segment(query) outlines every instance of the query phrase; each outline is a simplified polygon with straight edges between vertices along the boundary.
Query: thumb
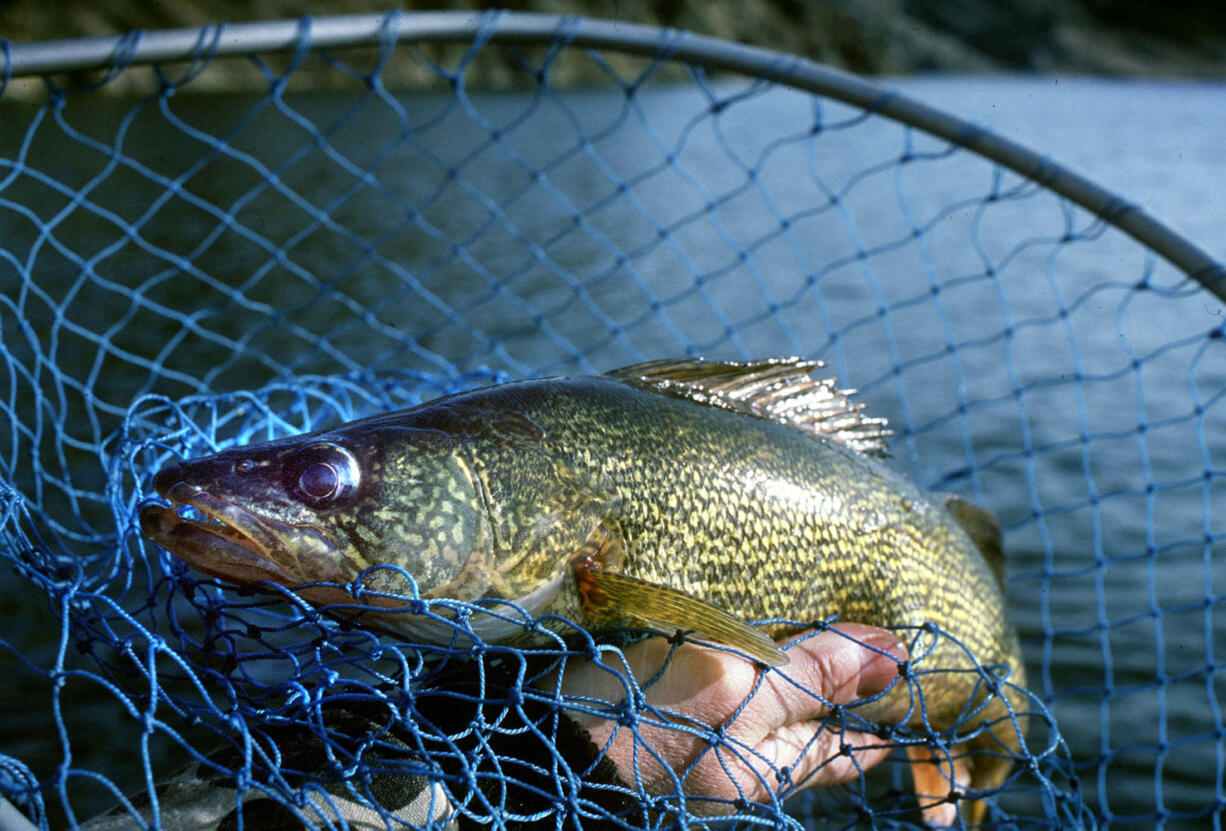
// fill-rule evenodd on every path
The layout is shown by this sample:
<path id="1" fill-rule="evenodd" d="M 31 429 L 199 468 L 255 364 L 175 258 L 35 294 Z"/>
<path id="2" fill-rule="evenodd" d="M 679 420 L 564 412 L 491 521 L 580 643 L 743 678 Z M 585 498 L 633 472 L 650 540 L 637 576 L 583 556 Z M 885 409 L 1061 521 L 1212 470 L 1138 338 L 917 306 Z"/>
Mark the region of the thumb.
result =
<path id="1" fill-rule="evenodd" d="M 831 707 L 870 697 L 882 692 L 898 679 L 901 663 L 909 660 L 909 653 L 900 639 L 890 631 L 866 625 L 850 623 L 798 638 L 784 647 L 790 659 L 789 664 L 771 673 L 766 680 L 774 692 L 780 711 L 778 716 L 783 724 L 823 717 Z"/>
<path id="2" fill-rule="evenodd" d="M 900 663 L 909 658 L 906 648 L 896 636 L 885 630 L 861 624 L 843 624 L 825 631 L 803 635 L 784 647 L 791 661 L 785 667 L 767 672 L 757 693 L 746 702 L 744 710 L 729 725 L 730 745 L 722 752 L 702 753 L 686 783 L 689 788 L 730 799 L 742 796 L 757 801 L 767 799 L 772 790 L 834 785 L 854 778 L 889 755 L 890 747 L 871 735 L 842 730 L 821 720 L 832 707 L 876 695 L 898 680 Z"/>

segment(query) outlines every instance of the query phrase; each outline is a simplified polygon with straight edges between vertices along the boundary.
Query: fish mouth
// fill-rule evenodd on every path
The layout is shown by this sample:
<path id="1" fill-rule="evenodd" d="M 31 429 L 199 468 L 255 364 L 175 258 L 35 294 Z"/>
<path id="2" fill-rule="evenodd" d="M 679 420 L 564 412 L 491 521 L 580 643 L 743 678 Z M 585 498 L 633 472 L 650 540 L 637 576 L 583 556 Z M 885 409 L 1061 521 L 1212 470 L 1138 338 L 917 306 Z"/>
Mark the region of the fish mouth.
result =
<path id="1" fill-rule="evenodd" d="M 139 516 L 142 534 L 206 575 L 239 585 L 263 581 L 293 586 L 308 582 L 282 564 L 287 558 L 279 555 L 291 548 L 287 541 L 314 535 L 317 548 L 319 535 L 310 530 L 284 523 L 252 512 L 189 483 L 178 482 L 161 494 L 172 503 L 168 506 L 148 504 L 141 508 Z M 194 509 L 199 518 L 185 516 L 180 512 L 187 508 Z"/>

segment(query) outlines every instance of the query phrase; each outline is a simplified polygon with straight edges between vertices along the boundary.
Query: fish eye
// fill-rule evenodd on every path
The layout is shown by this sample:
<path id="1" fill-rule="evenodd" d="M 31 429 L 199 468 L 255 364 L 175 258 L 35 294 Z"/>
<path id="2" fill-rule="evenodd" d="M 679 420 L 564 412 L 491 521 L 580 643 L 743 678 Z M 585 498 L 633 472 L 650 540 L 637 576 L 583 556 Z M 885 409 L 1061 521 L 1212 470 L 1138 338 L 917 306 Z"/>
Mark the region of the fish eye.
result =
<path id="1" fill-rule="evenodd" d="M 301 491 L 306 495 L 314 499 L 331 499 L 336 493 L 340 485 L 340 475 L 331 464 L 324 462 L 315 462 L 304 469 L 299 477 L 298 484 Z"/>
<path id="2" fill-rule="evenodd" d="M 286 468 L 285 484 L 288 491 L 295 499 L 312 507 L 320 508 L 331 506 L 343 501 L 356 493 L 359 481 L 359 471 L 357 461 L 350 452 L 334 444 L 323 443 L 309 446 L 298 453 Z"/>

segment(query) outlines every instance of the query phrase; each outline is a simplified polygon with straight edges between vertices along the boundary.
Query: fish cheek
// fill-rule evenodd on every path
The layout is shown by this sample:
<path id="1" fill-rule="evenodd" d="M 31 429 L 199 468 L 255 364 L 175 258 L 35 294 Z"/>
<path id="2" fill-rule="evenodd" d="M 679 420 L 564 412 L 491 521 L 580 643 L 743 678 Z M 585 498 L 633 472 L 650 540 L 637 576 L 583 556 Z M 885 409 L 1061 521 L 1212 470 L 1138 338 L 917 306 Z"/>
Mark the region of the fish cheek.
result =
<path id="1" fill-rule="evenodd" d="M 479 598 L 488 586 L 488 567 L 483 567 L 489 547 L 488 525 L 475 495 L 452 488 L 430 488 L 414 487 L 383 495 L 373 500 L 354 520 L 343 523 L 347 551 L 340 552 L 341 566 L 349 580 L 362 576 L 363 586 L 404 595 L 441 596 L 464 600 Z M 406 580 L 400 570 L 411 576 L 417 589 Z"/>

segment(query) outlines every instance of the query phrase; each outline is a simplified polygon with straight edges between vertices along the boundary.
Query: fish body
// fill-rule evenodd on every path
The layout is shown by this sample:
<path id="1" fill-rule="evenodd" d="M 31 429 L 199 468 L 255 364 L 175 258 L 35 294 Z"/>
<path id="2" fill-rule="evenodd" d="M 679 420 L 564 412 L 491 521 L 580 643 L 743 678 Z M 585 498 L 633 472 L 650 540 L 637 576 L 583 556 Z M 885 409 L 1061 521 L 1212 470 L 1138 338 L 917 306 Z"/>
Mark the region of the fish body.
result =
<path id="1" fill-rule="evenodd" d="M 1021 742 L 1007 716 L 1021 701 L 987 696 L 977 665 L 1005 667 L 1013 684 L 1024 684 L 1020 648 L 1008 619 L 998 573 L 999 531 L 982 509 L 926 493 L 871 455 L 881 446 L 882 428 L 828 383 L 809 379 L 813 364 L 788 359 L 731 364 L 684 361 L 637 365 L 607 375 L 523 381 L 472 391 L 303 436 L 240 448 L 167 467 L 155 477 L 155 488 L 173 502 L 195 507 L 208 521 L 186 519 L 172 507 L 150 505 L 141 513 L 144 533 L 198 568 L 234 583 L 268 580 L 290 586 L 314 603 L 356 603 L 337 585 L 363 577 L 369 623 L 421 639 L 447 642 L 455 630 L 435 618 L 411 614 L 392 595 L 413 592 L 395 566 L 413 577 L 420 597 L 515 602 L 535 616 L 559 615 L 594 630 L 630 625 L 689 631 L 740 647 L 769 665 L 787 662 L 772 640 L 799 628 L 783 621 L 843 620 L 895 628 L 934 623 L 957 640 L 941 637 L 923 667 L 971 671 L 939 673 L 923 685 L 925 719 L 937 729 L 954 725 L 970 706 L 983 706 L 979 719 L 1000 722 L 981 743 L 1015 750 Z M 469 623 L 486 640 L 526 640 L 537 630 L 507 615 L 476 616 Z M 901 683 L 872 710 L 880 716 L 920 720 L 919 707 Z M 988 760 L 971 780 L 983 788 L 1000 784 L 1009 765 Z"/>

